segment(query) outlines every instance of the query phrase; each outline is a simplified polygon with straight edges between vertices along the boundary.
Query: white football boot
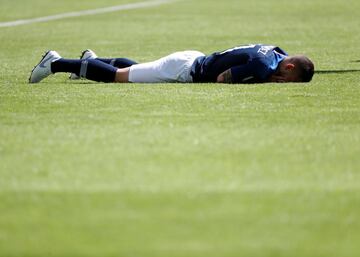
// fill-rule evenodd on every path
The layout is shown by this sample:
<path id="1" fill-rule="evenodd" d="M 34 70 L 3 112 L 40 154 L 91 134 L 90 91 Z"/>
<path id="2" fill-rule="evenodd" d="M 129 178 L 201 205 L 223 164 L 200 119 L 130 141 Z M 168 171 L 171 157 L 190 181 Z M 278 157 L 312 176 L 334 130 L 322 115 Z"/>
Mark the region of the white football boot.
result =
<path id="1" fill-rule="evenodd" d="M 50 75 L 53 74 L 51 70 L 51 63 L 61 58 L 63 58 L 55 51 L 49 51 L 45 53 L 40 62 L 36 65 L 32 71 L 29 79 L 29 83 L 37 83 L 39 82 Z"/>
<path id="2" fill-rule="evenodd" d="M 94 59 L 98 57 L 95 53 L 95 52 L 89 49 L 88 49 L 84 51 L 83 51 L 80 57 L 81 60 Z M 70 80 L 76 80 L 80 79 L 80 77 L 74 73 L 71 73 L 69 77 Z"/>

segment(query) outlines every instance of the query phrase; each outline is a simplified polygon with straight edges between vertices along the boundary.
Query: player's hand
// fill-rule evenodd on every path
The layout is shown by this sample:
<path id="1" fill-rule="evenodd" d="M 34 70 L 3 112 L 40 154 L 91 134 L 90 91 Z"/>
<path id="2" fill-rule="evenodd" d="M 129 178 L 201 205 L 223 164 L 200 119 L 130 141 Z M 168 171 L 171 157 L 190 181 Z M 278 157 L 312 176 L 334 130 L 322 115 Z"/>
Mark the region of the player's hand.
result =
<path id="1" fill-rule="evenodd" d="M 231 69 L 229 69 L 225 71 L 217 76 L 217 83 L 232 83 L 232 78 Z"/>

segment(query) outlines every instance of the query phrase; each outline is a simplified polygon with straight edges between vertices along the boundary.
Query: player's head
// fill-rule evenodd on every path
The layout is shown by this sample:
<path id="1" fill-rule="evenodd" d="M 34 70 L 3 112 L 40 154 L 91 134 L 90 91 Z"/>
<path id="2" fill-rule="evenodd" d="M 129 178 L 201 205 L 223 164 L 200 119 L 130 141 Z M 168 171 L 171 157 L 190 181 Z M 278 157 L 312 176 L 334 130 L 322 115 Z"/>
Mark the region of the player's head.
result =
<path id="1" fill-rule="evenodd" d="M 303 55 L 296 55 L 292 56 L 287 56 L 279 65 L 277 71 L 269 78 L 270 82 L 310 82 L 313 76 L 314 72 L 314 65 L 312 61 L 307 57 Z"/>

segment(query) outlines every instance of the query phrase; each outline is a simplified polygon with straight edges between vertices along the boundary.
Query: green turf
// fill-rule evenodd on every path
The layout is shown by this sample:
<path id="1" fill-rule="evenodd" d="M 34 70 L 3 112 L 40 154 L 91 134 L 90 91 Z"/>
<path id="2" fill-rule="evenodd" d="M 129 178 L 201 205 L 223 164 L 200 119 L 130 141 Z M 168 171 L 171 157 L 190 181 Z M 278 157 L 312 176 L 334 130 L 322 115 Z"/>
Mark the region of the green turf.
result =
<path id="1" fill-rule="evenodd" d="M 360 255 L 360 73 L 360 56 L 360 4 L 359 0 L 341 1 L 309 0 L 295 1 L 184 0 L 152 8 L 76 18 L 0 29 L 0 256 L 13 257 L 82 256 L 161 257 L 228 257 L 232 256 L 285 257 L 356 257 Z M 56 75 L 39 84 L 28 86 L 27 81 L 30 71 L 46 49 L 55 49 L 66 57 L 77 57 L 83 49 L 91 48 L 102 56 L 125 56 L 141 61 L 149 61 L 177 50 L 194 49 L 208 53 L 241 44 L 256 42 L 276 44 L 292 53 L 305 53 L 314 60 L 318 72 L 310 84 L 225 85 L 205 84 L 122 85 L 67 81 L 67 75 Z M 126 3 L 136 1 L 53 1 L 1 1 L 0 22 Z"/>

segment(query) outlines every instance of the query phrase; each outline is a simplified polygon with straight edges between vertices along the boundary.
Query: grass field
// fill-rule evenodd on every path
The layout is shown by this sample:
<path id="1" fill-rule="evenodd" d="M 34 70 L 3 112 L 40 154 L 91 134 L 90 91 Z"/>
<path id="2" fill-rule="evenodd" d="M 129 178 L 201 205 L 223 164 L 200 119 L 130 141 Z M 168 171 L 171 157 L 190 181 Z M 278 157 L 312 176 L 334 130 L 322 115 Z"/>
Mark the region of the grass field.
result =
<path id="1" fill-rule="evenodd" d="M 360 4 L 358 0 L 247 1 L 233 0 L 184 0 L 154 7 L 10 27 L 0 27 L 0 257 L 86 256 L 157 257 L 301 257 L 360 257 L 360 61 Z M 65 74 L 59 74 L 31 87 L 27 81 L 30 72 L 45 50 L 54 49 L 66 57 L 78 57 L 83 49 L 91 48 L 101 56 L 129 57 L 139 61 L 149 61 L 177 50 L 194 49 L 209 53 L 242 44 L 259 42 L 279 45 L 290 53 L 304 53 L 314 60 L 318 72 L 310 84 L 223 85 L 209 84 L 159 84 L 151 85 L 129 84 L 124 85 L 95 83 L 86 81 L 70 82 Z M 0 0 L 0 22 L 24 19 L 135 2 L 131 0 L 96 0 L 90 1 Z"/>

